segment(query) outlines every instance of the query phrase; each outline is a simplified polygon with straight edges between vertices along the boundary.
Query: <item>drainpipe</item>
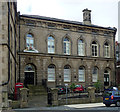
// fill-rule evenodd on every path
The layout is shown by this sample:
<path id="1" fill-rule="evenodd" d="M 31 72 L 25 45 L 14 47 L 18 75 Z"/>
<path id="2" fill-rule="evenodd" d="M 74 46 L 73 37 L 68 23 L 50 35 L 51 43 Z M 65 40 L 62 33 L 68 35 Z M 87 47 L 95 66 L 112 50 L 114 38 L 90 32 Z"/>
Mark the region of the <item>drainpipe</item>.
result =
<path id="1" fill-rule="evenodd" d="M 18 12 L 18 16 L 19 20 L 18 18 L 19 23 L 18 21 L 19 27 L 19 52 L 20 52 L 20 12 Z M 20 65 L 21 56 L 19 54 L 19 77 L 18 81 L 20 82 L 21 81 L 20 79 L 20 75 L 21 63 Z"/>
<path id="2" fill-rule="evenodd" d="M 114 60 L 115 72 L 115 80 L 114 78 L 115 82 L 115 87 L 116 85 L 116 52 L 115 41 L 115 37 L 117 29 L 115 27 L 114 30 L 113 40 L 114 44 Z"/>
<path id="3" fill-rule="evenodd" d="M 15 58 L 16 60 L 16 46 L 17 48 L 16 39 L 16 32 L 17 34 L 16 27 L 16 22 L 17 18 L 16 20 L 17 13 L 16 15 L 17 12 L 15 8 L 16 8 L 15 3 L 14 4 L 14 10 L 16 11 L 14 16 L 15 20 L 15 25 L 13 26 L 15 26 L 14 30 L 15 30 L 14 34 L 15 42 L 15 51 L 14 49 Z M 16 65 L 16 61 L 15 63 L 15 84 L 16 82 L 16 78 L 17 80 L 16 73 L 16 69 L 17 71 Z"/>

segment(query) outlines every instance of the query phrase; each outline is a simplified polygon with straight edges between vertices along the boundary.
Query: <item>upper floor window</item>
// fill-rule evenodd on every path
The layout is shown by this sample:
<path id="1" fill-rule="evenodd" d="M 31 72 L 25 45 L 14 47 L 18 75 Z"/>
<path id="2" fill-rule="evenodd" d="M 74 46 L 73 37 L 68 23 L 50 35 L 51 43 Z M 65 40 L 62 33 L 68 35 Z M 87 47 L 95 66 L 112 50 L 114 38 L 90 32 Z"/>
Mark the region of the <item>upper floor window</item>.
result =
<path id="1" fill-rule="evenodd" d="M 48 53 L 55 53 L 55 44 L 54 39 L 51 35 L 49 38 L 48 36 Z"/>
<path id="2" fill-rule="evenodd" d="M 110 56 L 110 47 L 108 43 L 106 42 L 104 45 L 104 57 L 109 58 Z"/>
<path id="3" fill-rule="evenodd" d="M 71 72 L 70 67 L 71 66 L 68 65 L 64 66 L 64 82 L 70 82 L 70 76 Z"/>
<path id="4" fill-rule="evenodd" d="M 83 56 L 85 55 L 85 45 L 82 39 L 81 39 L 79 40 L 78 41 L 78 55 Z"/>
<path id="5" fill-rule="evenodd" d="M 34 47 L 34 39 L 32 35 L 31 34 L 27 34 L 26 37 L 26 45 L 27 49 L 32 50 Z"/>
<path id="6" fill-rule="evenodd" d="M 98 45 L 94 40 L 92 43 L 92 55 L 93 57 L 97 57 L 98 55 Z"/>
<path id="7" fill-rule="evenodd" d="M 97 82 L 98 80 L 98 68 L 96 67 L 94 67 L 92 73 L 92 80 L 93 82 Z"/>
<path id="8" fill-rule="evenodd" d="M 70 40 L 68 38 L 64 38 L 63 42 L 63 46 L 64 54 L 70 55 L 70 51 L 71 47 L 70 48 L 71 44 L 70 46 Z"/>
<path id="9" fill-rule="evenodd" d="M 79 76 L 79 80 L 80 82 L 84 82 L 85 80 L 85 71 L 84 67 L 79 67 L 79 72 L 78 70 Z"/>
<path id="10" fill-rule="evenodd" d="M 55 81 L 55 66 L 52 64 L 48 66 L 48 81 Z"/>

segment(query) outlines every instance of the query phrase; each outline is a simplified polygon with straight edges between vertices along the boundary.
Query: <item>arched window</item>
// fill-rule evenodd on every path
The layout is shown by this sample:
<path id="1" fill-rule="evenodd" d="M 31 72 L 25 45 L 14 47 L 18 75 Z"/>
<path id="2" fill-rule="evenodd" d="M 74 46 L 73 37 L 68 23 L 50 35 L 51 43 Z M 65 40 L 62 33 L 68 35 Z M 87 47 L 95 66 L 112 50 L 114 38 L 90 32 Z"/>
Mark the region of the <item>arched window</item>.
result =
<path id="1" fill-rule="evenodd" d="M 34 39 L 32 35 L 31 34 L 27 34 L 26 37 L 26 46 L 28 50 L 32 50 L 34 47 Z"/>
<path id="2" fill-rule="evenodd" d="M 70 82 L 70 78 L 71 80 L 70 76 L 71 72 L 70 67 L 71 66 L 68 65 L 64 66 L 64 82 Z"/>
<path id="3" fill-rule="evenodd" d="M 108 43 L 106 42 L 104 45 L 104 57 L 109 58 L 110 56 L 110 47 Z"/>
<path id="4" fill-rule="evenodd" d="M 63 46 L 64 54 L 70 55 L 70 51 L 71 47 L 69 46 L 71 46 L 70 41 L 67 37 L 65 38 L 64 38 L 63 42 Z"/>
<path id="5" fill-rule="evenodd" d="M 98 55 L 98 45 L 94 40 L 92 43 L 92 55 L 93 57 L 97 57 Z"/>
<path id="6" fill-rule="evenodd" d="M 55 81 L 55 66 L 52 64 L 48 66 L 48 81 Z"/>
<path id="7" fill-rule="evenodd" d="M 104 86 L 109 86 L 109 72 L 110 71 L 106 70 L 104 72 Z"/>
<path id="8" fill-rule="evenodd" d="M 84 82 L 85 80 L 85 71 L 84 67 L 79 67 L 78 73 L 79 75 L 79 82 Z"/>
<path id="9" fill-rule="evenodd" d="M 25 70 L 23 71 L 35 71 L 35 67 L 33 65 L 29 64 L 25 66 Z"/>
<path id="10" fill-rule="evenodd" d="M 51 36 L 49 36 L 48 39 L 48 53 L 55 53 L 55 45 L 54 38 Z"/>
<path id="11" fill-rule="evenodd" d="M 98 68 L 96 67 L 94 67 L 92 73 L 92 80 L 93 82 L 97 82 L 98 80 Z"/>
<path id="12" fill-rule="evenodd" d="M 85 54 L 85 45 L 82 39 L 78 40 L 78 55 L 80 56 L 84 56 Z"/>

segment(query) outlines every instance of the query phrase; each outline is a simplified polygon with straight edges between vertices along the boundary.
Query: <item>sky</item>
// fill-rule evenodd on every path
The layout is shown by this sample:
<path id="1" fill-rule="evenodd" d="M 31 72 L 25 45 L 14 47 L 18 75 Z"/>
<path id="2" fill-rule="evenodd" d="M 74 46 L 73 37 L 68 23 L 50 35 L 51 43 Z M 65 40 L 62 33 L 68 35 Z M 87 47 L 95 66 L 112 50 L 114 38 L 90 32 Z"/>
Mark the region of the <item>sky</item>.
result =
<path id="1" fill-rule="evenodd" d="M 83 14 L 82 10 L 87 8 L 92 11 L 91 14 L 91 16 L 92 24 L 101 26 L 106 27 L 114 27 L 118 28 L 118 1 L 120 1 L 120 0 L 16 0 L 18 1 L 17 8 L 18 6 L 18 11 L 20 11 L 20 14 L 24 14 L 37 15 L 56 18 L 67 20 L 76 21 L 82 22 L 83 20 Z M 116 39 L 117 41 L 118 39 L 118 34 L 117 32 Z"/>

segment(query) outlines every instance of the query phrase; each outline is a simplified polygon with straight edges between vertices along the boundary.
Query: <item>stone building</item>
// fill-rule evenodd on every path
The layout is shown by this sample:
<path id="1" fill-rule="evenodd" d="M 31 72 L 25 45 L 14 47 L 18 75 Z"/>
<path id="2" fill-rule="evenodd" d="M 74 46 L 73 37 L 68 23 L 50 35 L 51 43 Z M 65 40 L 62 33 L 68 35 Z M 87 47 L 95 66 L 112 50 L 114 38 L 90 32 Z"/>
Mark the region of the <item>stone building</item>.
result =
<path id="1" fill-rule="evenodd" d="M 57 85 L 64 85 L 66 84 L 71 85 L 72 83 L 81 84 L 87 87 L 92 84 L 92 85 L 99 80 L 100 80 L 104 87 L 112 85 L 110 84 L 115 84 L 115 40 L 116 28 L 96 26 L 91 23 L 91 10 L 85 9 L 83 11 L 83 22 L 64 20 L 59 19 L 55 18 L 46 17 L 33 15 L 19 15 L 19 30 L 18 28 L 19 34 L 19 50 L 18 54 L 19 58 L 19 75 L 18 80 L 26 85 L 26 84 L 41 85 L 42 81 L 46 81 L 48 87 L 54 87 Z"/>
<path id="2" fill-rule="evenodd" d="M 23 82 L 25 85 L 30 84 L 36 85 L 40 85 L 45 81 L 48 87 L 54 87 L 57 85 L 64 85 L 66 84 L 71 85 L 72 83 L 81 84 L 86 87 L 100 80 L 104 86 L 108 86 L 115 83 L 115 40 L 116 28 L 96 26 L 91 23 L 91 10 L 85 9 L 83 11 L 83 22 L 65 20 L 54 18 L 32 15 L 20 15 L 20 13 L 17 13 L 17 2 L 0 2 L 1 13 L 0 24 L 1 29 L 0 34 L 0 44 L 1 54 L 0 63 L 2 67 L 0 68 L 1 76 L 1 85 L 7 85 L 6 88 L 11 94 L 14 90 L 13 89 L 16 82 Z"/>
<path id="3" fill-rule="evenodd" d="M 15 2 L 9 2 L 1 1 L 0 4 L 0 105 L 1 103 L 0 107 L 1 109 L 1 106 L 5 108 L 8 107 L 7 98 L 7 93 L 13 93 L 14 91 L 13 87 L 14 88 L 16 80 L 17 80 L 17 76 L 16 74 L 18 62 L 17 61 L 17 29 L 17 3 Z"/>

